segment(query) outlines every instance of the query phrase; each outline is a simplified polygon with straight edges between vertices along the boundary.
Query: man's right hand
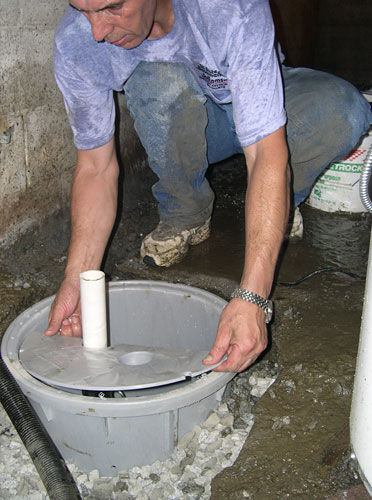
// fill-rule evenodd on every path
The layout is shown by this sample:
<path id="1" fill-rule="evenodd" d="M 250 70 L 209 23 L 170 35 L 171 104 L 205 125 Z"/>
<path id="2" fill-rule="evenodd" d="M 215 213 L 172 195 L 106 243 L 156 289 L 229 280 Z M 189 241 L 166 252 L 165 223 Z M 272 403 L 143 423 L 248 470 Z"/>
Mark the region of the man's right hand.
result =
<path id="1" fill-rule="evenodd" d="M 90 269 L 99 269 L 106 246 L 115 220 L 117 203 L 117 189 L 119 168 L 117 160 L 114 139 L 112 138 L 109 142 L 98 148 L 90 150 L 78 150 L 76 167 L 73 180 L 71 202 L 71 238 L 68 253 L 68 260 L 65 272 L 65 278 L 62 283 L 51 308 L 48 325 L 45 334 L 49 336 L 59 333 L 63 335 L 78 337 L 82 335 L 80 312 L 80 273 Z"/>
<path id="2" fill-rule="evenodd" d="M 61 285 L 59 290 L 51 306 L 48 321 L 48 326 L 45 335 L 50 336 L 59 333 L 67 336 L 82 337 L 80 301 L 80 283 L 78 279 L 65 278 Z"/>

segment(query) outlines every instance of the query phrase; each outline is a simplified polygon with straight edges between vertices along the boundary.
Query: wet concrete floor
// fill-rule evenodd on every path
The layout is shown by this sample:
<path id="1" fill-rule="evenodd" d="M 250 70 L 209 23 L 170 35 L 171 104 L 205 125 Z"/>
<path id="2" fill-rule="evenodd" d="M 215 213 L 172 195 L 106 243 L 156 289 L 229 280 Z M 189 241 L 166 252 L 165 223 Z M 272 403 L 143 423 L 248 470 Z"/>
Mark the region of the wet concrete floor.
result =
<path id="1" fill-rule="evenodd" d="M 303 205 L 301 209 L 304 219 L 304 236 L 302 240 L 284 245 L 274 285 L 275 318 L 270 330 L 271 345 L 261 359 L 273 359 L 280 364 L 280 373 L 276 382 L 255 406 L 255 425 L 235 464 L 218 475 L 212 482 L 212 500 L 251 498 L 255 500 L 269 500 L 304 497 L 313 500 L 370 498 L 358 476 L 354 463 L 350 458 L 348 424 L 364 291 L 364 280 L 339 272 L 325 272 L 314 276 L 294 286 L 282 286 L 280 282 L 293 282 L 317 269 L 335 267 L 363 276 L 366 272 L 371 218 L 368 214 L 331 214 Z M 241 158 L 237 157 L 229 162 L 215 166 L 210 173 L 211 183 L 216 193 L 216 206 L 212 221 L 212 234 L 209 240 L 191 250 L 183 262 L 168 270 L 149 268 L 139 261 L 138 252 L 142 237 L 157 224 L 156 209 L 149 192 L 135 202 L 126 202 L 105 260 L 105 271 L 111 279 L 151 279 L 185 283 L 207 289 L 227 299 L 239 280 L 243 263 L 245 170 Z M 21 237 L 15 246 L 0 253 L 0 334 L 8 325 L 22 310 L 56 291 L 63 275 L 69 235 L 68 214 L 62 213 L 47 221 L 44 226 Z"/>

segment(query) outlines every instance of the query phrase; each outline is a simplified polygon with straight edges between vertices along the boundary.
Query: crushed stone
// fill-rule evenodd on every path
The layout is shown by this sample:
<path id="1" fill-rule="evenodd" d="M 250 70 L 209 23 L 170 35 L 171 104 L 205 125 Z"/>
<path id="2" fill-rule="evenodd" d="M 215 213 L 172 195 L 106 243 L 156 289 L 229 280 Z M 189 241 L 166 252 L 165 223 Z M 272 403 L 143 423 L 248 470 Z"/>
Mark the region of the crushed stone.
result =
<path id="1" fill-rule="evenodd" d="M 254 424 L 253 406 L 272 384 L 278 375 L 278 364 L 265 360 L 234 378 L 231 384 L 230 394 L 206 420 L 181 438 L 170 458 L 162 462 L 157 461 L 152 464 L 123 471 L 113 478 L 101 477 L 97 469 L 87 473 L 82 472 L 73 464 L 67 464 L 74 478 L 83 499 L 92 500 L 119 500 L 194 499 L 206 500 L 210 498 L 212 479 L 223 469 L 232 465 L 235 461 Z M 49 500 L 48 495 L 26 450 L 3 408 L 0 405 L 0 500 Z"/>

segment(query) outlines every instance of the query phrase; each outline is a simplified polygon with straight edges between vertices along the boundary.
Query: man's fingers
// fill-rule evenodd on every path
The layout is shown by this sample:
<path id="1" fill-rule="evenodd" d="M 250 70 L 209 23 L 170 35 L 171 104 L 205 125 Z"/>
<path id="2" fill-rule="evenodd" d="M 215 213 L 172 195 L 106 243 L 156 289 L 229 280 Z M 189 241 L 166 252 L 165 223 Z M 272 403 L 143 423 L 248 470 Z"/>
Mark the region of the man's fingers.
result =
<path id="1" fill-rule="evenodd" d="M 60 333 L 60 334 L 65 336 L 82 337 L 82 331 L 81 324 L 80 315 L 75 313 L 70 317 L 64 319 L 61 324 L 58 320 L 52 319 L 48 328 L 45 333 L 47 335 L 52 335 L 55 333 Z M 50 332 L 55 332 L 51 334 Z"/>
<path id="2" fill-rule="evenodd" d="M 227 358 L 217 367 L 213 369 L 218 372 L 241 372 L 254 362 L 262 351 L 266 348 L 267 342 L 267 333 L 266 326 L 263 322 L 263 315 L 261 310 L 254 305 L 240 301 L 234 299 L 227 305 L 222 313 L 216 339 L 214 344 L 208 356 L 204 361 L 204 365 L 211 365 L 222 360 L 223 356 L 227 353 Z"/>
<path id="3" fill-rule="evenodd" d="M 67 318 L 68 319 L 64 319 L 61 326 L 61 332 L 60 330 L 61 335 L 68 336 L 73 336 L 73 334 L 71 324 L 71 319 Z"/>
<path id="4" fill-rule="evenodd" d="M 45 330 L 45 335 L 50 336 L 54 335 L 59 332 L 61 321 L 53 318 L 53 319 L 50 320 L 46 331 Z"/>
<path id="5" fill-rule="evenodd" d="M 61 323 L 63 319 L 63 315 L 58 310 L 55 306 L 55 302 L 53 302 L 49 315 L 48 322 L 48 326 L 45 332 L 45 335 L 50 336 L 54 335 L 59 332 L 61 327 Z"/>
<path id="6" fill-rule="evenodd" d="M 48 337 L 57 333 L 68 336 L 81 336 L 80 306 L 79 297 L 79 287 L 66 281 L 62 285 L 51 307 L 49 318 L 48 326 L 45 333 Z"/>
<path id="7" fill-rule="evenodd" d="M 209 353 L 203 360 L 203 364 L 207 365 L 211 365 L 219 362 L 223 357 L 226 351 L 226 349 L 219 348 L 217 347 L 213 347 Z"/>
<path id="8" fill-rule="evenodd" d="M 204 358 L 203 363 L 206 365 L 211 365 L 219 362 L 227 352 L 229 345 L 229 336 L 225 334 L 223 330 L 219 329 L 217 337 L 208 355 Z"/>
<path id="9" fill-rule="evenodd" d="M 213 370 L 218 371 L 226 371 L 235 372 L 239 371 L 239 369 L 242 363 L 241 357 L 241 353 L 238 347 L 239 346 L 234 345 L 230 351 L 228 355 L 227 360 L 222 363 L 217 367 Z"/>
<path id="10" fill-rule="evenodd" d="M 214 368 L 214 371 L 219 372 L 240 372 L 244 370 L 249 365 L 254 362 L 255 358 L 254 356 L 249 357 L 243 355 L 238 345 L 233 345 L 229 350 L 227 360 L 220 364 L 218 367 Z"/>
<path id="11" fill-rule="evenodd" d="M 71 317 L 71 323 L 72 335 L 75 337 L 81 337 L 82 335 L 81 317 L 80 314 L 74 313 Z"/>

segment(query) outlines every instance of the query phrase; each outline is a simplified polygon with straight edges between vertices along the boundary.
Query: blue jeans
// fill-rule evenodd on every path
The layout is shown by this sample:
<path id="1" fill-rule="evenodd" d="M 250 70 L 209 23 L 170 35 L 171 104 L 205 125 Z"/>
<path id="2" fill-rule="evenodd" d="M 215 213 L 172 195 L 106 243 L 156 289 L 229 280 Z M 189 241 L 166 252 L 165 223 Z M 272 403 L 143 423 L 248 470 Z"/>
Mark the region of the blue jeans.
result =
<path id="1" fill-rule="evenodd" d="M 124 85 L 128 108 L 134 120 L 134 126 L 147 153 L 150 167 L 160 179 L 153 187 L 153 194 L 157 201 L 160 220 L 180 228 L 191 228 L 203 223 L 212 214 L 214 195 L 205 177 L 208 165 L 225 159 L 237 153 L 243 153 L 236 135 L 231 104 L 218 105 L 203 93 L 194 76 L 185 65 L 178 63 L 153 63 L 141 62 Z M 295 207 L 308 196 L 317 177 L 330 163 L 346 155 L 356 144 L 369 127 L 372 120 L 370 106 L 357 89 L 349 83 L 329 74 L 304 68 L 283 68 L 285 106 L 288 118 L 286 130 L 292 171 L 294 203 Z"/>

